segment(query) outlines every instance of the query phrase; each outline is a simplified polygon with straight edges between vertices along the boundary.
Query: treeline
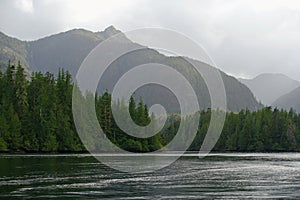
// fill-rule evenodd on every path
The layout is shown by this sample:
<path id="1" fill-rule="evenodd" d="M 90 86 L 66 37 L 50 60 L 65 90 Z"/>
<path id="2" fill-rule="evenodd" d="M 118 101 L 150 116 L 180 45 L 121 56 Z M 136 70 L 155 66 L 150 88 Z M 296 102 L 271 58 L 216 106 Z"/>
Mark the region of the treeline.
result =
<path id="1" fill-rule="evenodd" d="M 149 124 L 151 120 L 156 121 L 154 115 L 150 116 L 148 108 L 143 102 L 141 98 L 137 104 L 136 103 L 133 97 L 131 97 L 129 103 L 128 108 L 123 101 L 119 102 L 113 102 L 112 106 L 111 95 L 106 92 L 101 96 L 96 97 L 96 112 L 99 123 L 106 136 L 111 141 L 119 147 L 126 150 L 133 152 L 151 152 L 160 149 L 164 146 L 165 142 L 160 133 L 158 133 L 151 137 L 147 138 L 137 138 L 129 135 L 123 132 L 118 126 L 114 119 L 111 108 L 113 105 L 120 114 L 124 116 L 127 109 L 129 109 L 130 116 L 134 123 L 140 126 L 145 126 Z M 109 146 L 96 146 L 102 143 L 97 141 L 94 148 L 89 148 L 95 151 L 105 151 L 109 150 Z M 150 131 L 154 133 L 155 127 L 155 122 Z M 127 124 L 128 118 L 124 118 L 122 122 Z M 146 133 L 139 132 L 137 134 L 141 136 Z"/>
<path id="2" fill-rule="evenodd" d="M 213 150 L 222 152 L 227 151 L 250 152 L 268 152 L 291 151 L 300 151 L 300 115 L 298 114 L 292 109 L 290 111 L 280 110 L 276 108 L 266 107 L 258 111 L 252 112 L 247 110 L 243 110 L 238 113 L 228 112 L 226 118 L 222 133 Z M 206 134 L 209 124 L 211 111 L 202 111 L 200 117 L 200 123 L 197 135 L 189 150 L 199 151 L 201 145 Z"/>
<path id="3" fill-rule="evenodd" d="M 243 110 L 238 113 L 228 112 L 226 114 L 226 118 L 223 130 L 213 150 L 217 152 L 269 152 L 292 151 L 300 151 L 300 115 L 298 114 L 292 109 L 290 111 L 280 110 L 276 108 L 266 107 L 258 111 L 252 112 L 248 110 Z M 201 111 L 198 132 L 192 144 L 189 149 L 191 151 L 199 151 L 206 135 L 210 122 L 211 112 L 217 112 L 215 111 L 208 110 L 204 111 Z M 162 135 L 166 140 L 168 142 L 173 138 L 177 131 L 180 124 L 180 118 L 178 115 L 174 115 L 168 119 L 168 124 L 166 129 L 163 129 Z"/>
<path id="4" fill-rule="evenodd" d="M 44 74 L 37 72 L 32 73 L 29 79 L 20 63 L 16 66 L 9 64 L 5 72 L 0 72 L 0 151 L 49 152 L 82 152 L 86 150 L 77 134 L 72 113 L 72 95 L 73 87 L 71 75 L 63 70 L 59 71 L 57 78 L 51 73 Z M 215 147 L 214 151 L 251 151 L 260 152 L 283 151 L 300 151 L 300 116 L 294 110 L 286 111 L 267 107 L 255 112 L 244 110 L 238 113 L 228 112 L 222 134 Z M 111 95 L 106 92 L 95 97 L 95 107 L 98 120 L 107 137 L 115 144 L 121 148 L 134 152 L 149 152 L 162 148 L 176 135 L 180 122 L 180 115 L 169 115 L 165 126 L 161 132 L 152 137 L 144 139 L 132 137 L 122 131 L 117 125 L 113 117 L 111 107 Z M 151 120 L 160 121 L 149 114 L 148 108 L 141 99 L 137 103 L 132 96 L 127 108 L 124 103 L 115 102 L 120 110 L 128 109 L 135 123 L 142 126 L 148 125 Z M 198 132 L 189 150 L 198 151 L 202 144 L 210 122 L 211 110 L 201 111 Z M 90 149 L 94 151 L 101 150 L 101 141 L 91 141 Z M 183 136 L 182 143 L 187 140 Z"/>
<path id="5" fill-rule="evenodd" d="M 0 151 L 51 152 L 78 152 L 86 150 L 77 134 L 72 113 L 72 96 L 73 86 L 70 74 L 61 69 L 56 79 L 52 73 L 43 74 L 39 72 L 33 72 L 29 80 L 19 62 L 17 66 L 9 64 L 5 73 L 0 72 Z M 122 132 L 116 125 L 111 112 L 111 96 L 107 92 L 102 95 L 95 97 L 95 102 L 98 120 L 108 138 L 121 148 L 132 151 L 137 151 L 146 152 L 155 150 L 162 147 L 162 139 L 160 134 L 148 139 L 140 139 L 131 137 Z M 129 108 L 134 121 L 139 125 L 147 125 L 150 121 L 150 119 L 147 106 L 143 104 L 142 100 L 136 104 L 133 98 L 131 98 Z M 101 148 L 95 146 L 95 152 Z"/>
<path id="6" fill-rule="evenodd" d="M 300 116 L 292 108 L 290 111 L 280 110 L 276 108 L 267 107 L 255 112 L 243 111 L 236 113 L 228 113 L 227 116 L 223 131 L 219 140 L 215 147 L 215 151 L 251 151 L 262 152 L 285 151 L 300 151 Z"/>
<path id="7" fill-rule="evenodd" d="M 69 73 L 65 73 L 63 70 L 59 72 L 57 79 L 55 79 L 54 75 L 49 73 L 44 74 L 37 72 L 32 73 L 29 81 L 20 63 L 16 66 L 9 64 L 6 71 L 3 73 L 0 72 L 0 86 L 1 90 L 0 95 L 0 151 L 28 151 L 32 152 L 51 151 L 79 151 L 84 149 L 81 142 L 77 136 L 72 118 L 71 103 L 72 88 L 71 77 Z"/>

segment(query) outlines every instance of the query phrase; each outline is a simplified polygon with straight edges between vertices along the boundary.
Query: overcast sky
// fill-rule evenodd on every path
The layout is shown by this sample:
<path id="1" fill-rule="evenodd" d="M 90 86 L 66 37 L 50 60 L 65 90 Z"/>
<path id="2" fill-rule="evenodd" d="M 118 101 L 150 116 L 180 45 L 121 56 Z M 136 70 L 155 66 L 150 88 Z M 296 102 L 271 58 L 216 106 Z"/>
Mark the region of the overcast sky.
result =
<path id="1" fill-rule="evenodd" d="M 185 34 L 204 46 L 219 68 L 228 73 L 237 77 L 246 77 L 250 78 L 264 72 L 283 73 L 295 79 L 300 80 L 300 0 L 283 0 L 279 1 L 273 0 L 197 0 L 193 1 L 171 0 L 167 1 L 157 0 L 71 0 L 0 0 L 0 30 L 6 34 L 25 40 L 32 40 L 56 33 L 75 28 L 83 28 L 95 31 L 104 30 L 108 25 L 113 25 L 120 30 L 125 31 L 145 27 L 162 27 L 175 30 Z"/>

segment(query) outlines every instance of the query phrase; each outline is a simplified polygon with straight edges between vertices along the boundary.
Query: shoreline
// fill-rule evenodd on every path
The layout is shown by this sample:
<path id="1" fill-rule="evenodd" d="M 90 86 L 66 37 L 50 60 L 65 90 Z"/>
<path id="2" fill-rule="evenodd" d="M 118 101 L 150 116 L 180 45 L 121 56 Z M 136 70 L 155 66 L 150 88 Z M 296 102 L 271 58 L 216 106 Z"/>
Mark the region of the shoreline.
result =
<path id="1" fill-rule="evenodd" d="M 208 155 L 227 154 L 270 154 L 291 153 L 300 153 L 300 151 L 212 151 L 206 154 L 207 153 L 201 153 L 199 154 L 199 151 L 183 151 L 185 152 L 177 151 L 167 151 L 163 152 L 156 153 L 152 152 L 130 152 L 137 155 L 166 155 L 179 155 L 177 154 L 187 155 L 191 154 L 194 155 L 196 154 L 201 155 Z M 116 152 L 98 152 L 78 151 L 74 151 L 54 152 L 46 152 L 40 151 L 42 152 L 34 151 L 27 152 L 19 151 L 11 152 L 7 151 L 9 152 L 0 152 L 0 156 L 3 155 L 71 155 L 69 154 L 78 155 L 83 155 L 87 154 L 92 155 L 102 155 L 106 156 L 111 155 L 123 155 L 128 156 L 130 155 Z"/>

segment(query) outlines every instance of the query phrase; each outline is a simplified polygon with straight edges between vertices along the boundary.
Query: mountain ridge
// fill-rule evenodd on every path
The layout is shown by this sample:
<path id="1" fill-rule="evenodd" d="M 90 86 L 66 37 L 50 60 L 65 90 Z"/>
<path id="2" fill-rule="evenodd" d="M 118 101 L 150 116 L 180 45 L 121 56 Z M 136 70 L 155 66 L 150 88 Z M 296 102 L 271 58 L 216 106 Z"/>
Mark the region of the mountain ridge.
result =
<path id="1" fill-rule="evenodd" d="M 50 72 L 54 74 L 58 74 L 59 69 L 63 68 L 71 73 L 74 78 L 78 69 L 84 59 L 92 49 L 105 39 L 117 33 L 123 33 L 111 25 L 103 31 L 94 32 L 83 29 L 75 29 L 51 35 L 31 41 L 23 41 L 6 36 L 2 41 L 8 40 L 15 44 L 22 46 L 20 56 L 21 63 L 30 71 Z M 105 81 L 101 84 L 99 90 L 103 91 L 112 87 L 117 76 L 125 72 L 135 66 L 151 62 L 156 62 L 166 64 L 171 66 L 185 75 L 193 84 L 200 94 L 202 94 L 202 108 L 208 108 L 210 100 L 208 99 L 209 94 L 201 76 L 197 75 L 188 63 L 179 57 L 168 57 L 152 49 L 146 47 L 143 50 L 130 54 L 109 66 L 113 69 L 107 72 Z M 218 69 L 222 74 L 227 94 L 228 106 L 229 110 L 234 111 L 238 111 L 244 109 L 256 110 L 262 107 L 255 99 L 251 91 L 234 77 L 230 77 L 225 73 Z M 14 55 L 14 51 L 18 52 L 18 46 L 12 48 L 11 54 L 10 54 L 0 61 L 7 63 Z M 155 92 L 154 88 L 146 90 L 141 90 L 139 94 L 142 96 L 146 96 Z M 128 40 L 125 35 L 121 37 L 122 45 L 131 45 L 129 44 L 139 45 Z M 1 49 L 9 48 L 10 44 L 0 41 L 0 59 L 2 53 Z M 157 95 L 166 94 L 168 91 L 157 89 Z M 202 63 L 201 66 L 205 67 L 208 64 Z M 177 105 L 175 99 L 173 105 Z M 157 97 L 154 101 L 158 100 Z"/>
<path id="2" fill-rule="evenodd" d="M 288 110 L 292 108 L 293 109 L 295 109 L 299 114 L 300 112 L 300 87 L 298 87 L 290 92 L 278 98 L 272 105 L 272 106 Z"/>
<path id="3" fill-rule="evenodd" d="M 274 101 L 283 95 L 287 94 L 288 93 L 299 86 L 300 86 L 300 82 L 291 78 L 284 74 L 278 73 L 262 73 L 264 74 L 260 74 L 255 77 L 251 79 L 245 79 L 239 78 L 238 80 L 247 86 L 252 92 L 256 97 L 259 100 L 264 104 L 268 106 L 268 105 L 272 105 Z"/>

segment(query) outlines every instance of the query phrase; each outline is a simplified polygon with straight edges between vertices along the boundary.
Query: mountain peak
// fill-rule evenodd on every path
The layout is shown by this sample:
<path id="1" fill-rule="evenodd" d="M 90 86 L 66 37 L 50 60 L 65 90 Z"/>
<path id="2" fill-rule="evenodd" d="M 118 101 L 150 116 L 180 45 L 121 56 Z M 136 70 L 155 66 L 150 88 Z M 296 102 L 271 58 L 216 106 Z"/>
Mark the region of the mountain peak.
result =
<path id="1" fill-rule="evenodd" d="M 8 61 L 17 56 L 17 60 L 19 60 L 31 71 L 51 72 L 58 75 L 59 67 L 63 67 L 67 71 L 68 71 L 75 77 L 80 66 L 89 53 L 98 45 L 105 40 L 117 34 L 118 37 L 112 38 L 116 42 L 123 48 L 130 47 L 137 47 L 138 43 L 134 43 L 129 40 L 126 35 L 111 25 L 101 32 L 94 32 L 87 30 L 78 28 L 56 34 L 36 40 L 27 42 L 25 41 L 10 40 L 6 38 L 0 38 L 0 64 L 6 65 Z M 179 70 L 191 81 L 192 86 L 195 86 L 196 94 L 201 94 L 201 101 L 199 106 L 204 109 L 210 106 L 209 94 L 203 80 L 198 73 L 194 73 L 193 67 L 187 62 L 179 57 L 167 57 L 152 49 L 146 47 L 138 51 L 134 51 L 127 55 L 115 60 L 108 69 L 109 69 L 99 85 L 103 91 L 112 87 L 120 74 L 124 74 L 135 66 L 145 63 L 160 63 L 172 66 L 174 69 Z M 233 78 L 228 76 L 224 73 L 221 74 L 225 84 L 228 100 L 228 109 L 232 111 L 238 111 L 242 109 L 256 110 L 262 106 L 254 99 L 250 90 L 242 85 Z M 164 105 L 169 106 L 170 109 L 177 112 L 177 100 L 169 102 L 168 98 L 160 98 L 160 96 L 165 96 L 165 90 L 158 90 L 154 93 L 157 90 L 151 86 L 140 90 L 141 96 L 145 97 L 149 96 L 149 106 L 153 102 L 160 102 Z M 204 69 L 211 68 L 204 63 L 199 63 Z M 168 74 L 159 74 L 162 76 L 168 76 Z"/>
<path id="2" fill-rule="evenodd" d="M 108 26 L 104 31 L 104 32 L 111 31 L 119 31 L 112 25 Z"/>
<path id="3" fill-rule="evenodd" d="M 106 38 L 111 37 L 111 36 L 116 34 L 121 33 L 121 31 L 116 29 L 113 25 L 111 25 L 108 27 L 103 31 L 97 32 Z"/>

